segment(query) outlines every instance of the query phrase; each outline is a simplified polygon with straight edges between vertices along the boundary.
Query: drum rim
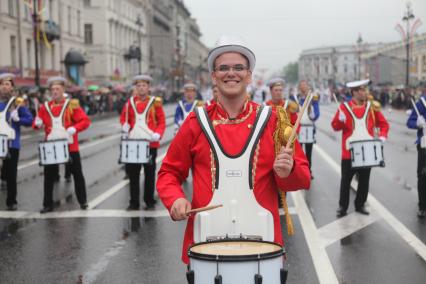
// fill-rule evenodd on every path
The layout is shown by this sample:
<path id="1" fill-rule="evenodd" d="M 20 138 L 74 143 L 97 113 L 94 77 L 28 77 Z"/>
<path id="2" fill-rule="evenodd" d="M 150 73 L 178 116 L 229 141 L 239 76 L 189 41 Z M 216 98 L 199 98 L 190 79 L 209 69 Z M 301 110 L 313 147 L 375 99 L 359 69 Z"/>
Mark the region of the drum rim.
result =
<path id="1" fill-rule="evenodd" d="M 225 262 L 254 261 L 264 260 L 274 258 L 281 256 L 285 254 L 284 248 L 281 244 L 273 242 L 268 241 L 264 241 L 243 239 L 222 239 L 224 240 L 219 240 L 203 242 L 191 245 L 188 249 L 188 254 L 189 258 L 200 260 L 216 262 L 217 261 Z M 194 247 L 201 245 L 215 243 L 222 243 L 224 242 L 248 242 L 270 244 L 275 245 L 281 248 L 277 251 L 259 254 L 239 255 L 221 255 L 203 254 L 190 251 Z"/>
<path id="2" fill-rule="evenodd" d="M 129 141 L 133 141 L 146 142 L 150 143 L 151 141 L 147 139 L 133 139 L 127 138 L 123 138 L 122 137 L 121 142 L 126 141 L 126 142 Z"/>
<path id="3" fill-rule="evenodd" d="M 350 144 L 365 142 L 381 142 L 381 140 L 379 139 L 365 139 L 363 140 L 352 141 L 348 143 Z"/>
<path id="4" fill-rule="evenodd" d="M 66 141 L 67 144 L 68 142 L 68 141 L 65 137 L 64 139 L 60 139 L 46 140 L 39 141 L 39 145 L 41 143 L 50 143 L 62 141 Z"/>

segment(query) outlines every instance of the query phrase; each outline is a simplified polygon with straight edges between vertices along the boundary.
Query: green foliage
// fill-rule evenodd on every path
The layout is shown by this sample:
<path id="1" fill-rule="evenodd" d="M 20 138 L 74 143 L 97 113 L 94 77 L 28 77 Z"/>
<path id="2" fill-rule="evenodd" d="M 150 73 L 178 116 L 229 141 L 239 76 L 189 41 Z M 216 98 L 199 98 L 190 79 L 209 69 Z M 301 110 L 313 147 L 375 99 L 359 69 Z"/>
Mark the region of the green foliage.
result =
<path id="1" fill-rule="evenodd" d="M 292 63 L 290 63 L 286 65 L 283 69 L 283 75 L 287 83 L 297 83 L 299 79 L 298 76 L 298 63 L 296 62 Z"/>

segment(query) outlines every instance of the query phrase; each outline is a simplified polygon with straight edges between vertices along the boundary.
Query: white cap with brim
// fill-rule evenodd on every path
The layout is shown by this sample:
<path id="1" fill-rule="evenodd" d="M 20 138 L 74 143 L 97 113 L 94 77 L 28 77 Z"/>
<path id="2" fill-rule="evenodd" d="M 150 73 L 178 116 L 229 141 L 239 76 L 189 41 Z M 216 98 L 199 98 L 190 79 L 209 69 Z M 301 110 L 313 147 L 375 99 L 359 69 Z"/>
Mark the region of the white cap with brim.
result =
<path id="1" fill-rule="evenodd" d="M 153 80 L 151 76 L 147 75 L 137 75 L 135 76 L 134 76 L 132 81 L 133 85 L 137 84 L 139 82 L 146 82 L 151 83 Z"/>
<path id="2" fill-rule="evenodd" d="M 63 77 L 59 76 L 53 76 L 55 77 L 51 77 L 47 80 L 47 84 L 50 88 L 53 85 L 57 85 L 57 84 L 65 86 L 67 80 Z"/>
<path id="3" fill-rule="evenodd" d="M 346 87 L 351 88 L 357 88 L 363 86 L 368 85 L 370 81 L 369 79 L 365 79 L 367 80 L 362 80 L 358 81 L 348 82 L 346 85 Z"/>
<path id="4" fill-rule="evenodd" d="M 10 73 L 2 73 L 4 74 L 0 74 L 0 81 L 12 81 L 14 80 L 16 76 L 14 74 Z"/>
<path id="5" fill-rule="evenodd" d="M 197 86 L 195 84 L 191 83 L 186 83 L 183 87 L 184 90 L 189 90 L 194 89 L 192 90 L 197 90 Z"/>
<path id="6" fill-rule="evenodd" d="M 285 82 L 282 78 L 275 78 L 271 79 L 268 83 L 269 88 L 273 88 L 274 86 L 279 85 L 283 86 Z"/>
<path id="7" fill-rule="evenodd" d="M 255 66 L 256 60 L 254 53 L 250 49 L 246 47 L 242 40 L 236 37 L 230 36 L 223 36 L 216 42 L 216 47 L 212 49 L 209 53 L 207 61 L 210 74 L 214 69 L 214 63 L 217 57 L 224 53 L 231 52 L 236 52 L 241 54 L 247 58 L 249 62 L 249 68 L 252 72 Z"/>

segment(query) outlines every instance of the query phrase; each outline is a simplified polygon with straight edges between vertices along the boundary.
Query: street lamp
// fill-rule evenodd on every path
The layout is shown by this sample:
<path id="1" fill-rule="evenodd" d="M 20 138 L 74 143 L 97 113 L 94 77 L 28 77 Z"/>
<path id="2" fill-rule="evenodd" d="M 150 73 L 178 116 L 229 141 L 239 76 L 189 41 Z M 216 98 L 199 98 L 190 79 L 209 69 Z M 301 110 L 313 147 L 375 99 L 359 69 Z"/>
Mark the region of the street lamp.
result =
<path id="1" fill-rule="evenodd" d="M 411 3 L 409 2 L 408 1 L 406 5 L 407 9 L 403 18 L 402 19 L 406 24 L 406 85 L 408 88 L 409 84 L 409 73 L 410 59 L 409 55 L 410 47 L 410 34 L 411 36 L 410 29 L 410 20 L 414 19 L 415 17 L 413 13 L 412 14 Z"/>
<path id="2" fill-rule="evenodd" d="M 138 14 L 137 17 L 136 21 L 136 25 L 138 25 L 138 45 L 140 54 L 139 55 L 139 67 L 138 69 L 140 75 L 142 72 L 142 66 L 141 68 L 142 62 L 142 29 L 141 31 L 143 24 L 141 14 Z"/>

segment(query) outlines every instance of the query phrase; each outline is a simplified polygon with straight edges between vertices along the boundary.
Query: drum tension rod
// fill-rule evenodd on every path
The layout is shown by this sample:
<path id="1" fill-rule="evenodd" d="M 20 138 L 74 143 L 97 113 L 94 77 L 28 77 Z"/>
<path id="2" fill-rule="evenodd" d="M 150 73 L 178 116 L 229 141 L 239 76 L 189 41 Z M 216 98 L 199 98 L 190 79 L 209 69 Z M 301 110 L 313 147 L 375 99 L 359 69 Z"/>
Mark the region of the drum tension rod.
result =
<path id="1" fill-rule="evenodd" d="M 190 270 L 186 272 L 186 276 L 187 278 L 188 284 L 194 284 L 195 282 L 195 278 L 194 271 L 192 270 Z"/>
<path id="2" fill-rule="evenodd" d="M 263 278 L 260 274 L 260 255 L 258 255 L 258 272 L 259 273 L 255 274 L 254 279 L 255 284 L 262 284 Z"/>
<path id="3" fill-rule="evenodd" d="M 219 257 L 217 254 L 216 259 L 217 271 L 217 275 L 216 275 L 214 280 L 214 284 L 222 284 L 222 277 L 219 273 Z"/>
<path id="4" fill-rule="evenodd" d="M 280 276 L 281 284 L 286 284 L 286 282 L 288 274 L 288 270 L 287 270 L 283 268 L 281 268 L 280 272 Z"/>

